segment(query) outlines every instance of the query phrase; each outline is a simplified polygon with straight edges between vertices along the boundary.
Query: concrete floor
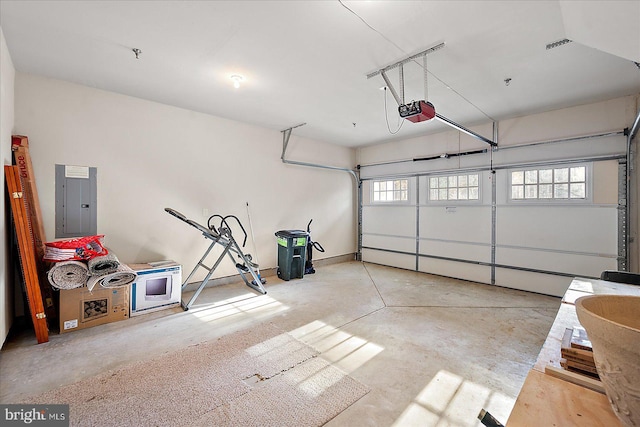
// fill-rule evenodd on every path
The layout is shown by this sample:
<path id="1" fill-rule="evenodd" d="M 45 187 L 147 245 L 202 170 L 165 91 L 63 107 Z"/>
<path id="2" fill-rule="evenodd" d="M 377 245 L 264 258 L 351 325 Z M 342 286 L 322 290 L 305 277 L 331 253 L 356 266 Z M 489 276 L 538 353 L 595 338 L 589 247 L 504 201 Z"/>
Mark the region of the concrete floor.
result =
<path id="1" fill-rule="evenodd" d="M 556 298 L 359 262 L 347 262 L 319 267 L 316 274 L 284 283 L 276 277 L 267 277 L 267 295 L 259 295 L 240 283 L 206 288 L 189 311 L 176 308 L 71 333 L 50 336 L 50 342 L 36 346 L 33 332 L 27 332 L 11 337 L 0 352 L 0 403 L 8 403 L 136 361 L 153 357 L 256 325 L 261 322 L 271 322 L 319 350 L 322 356 L 370 388 L 372 391 L 327 424 L 331 426 L 481 426 L 476 416 L 483 407 L 504 423 L 507 419 L 524 380 L 535 360 L 559 308 L 560 300 Z"/>

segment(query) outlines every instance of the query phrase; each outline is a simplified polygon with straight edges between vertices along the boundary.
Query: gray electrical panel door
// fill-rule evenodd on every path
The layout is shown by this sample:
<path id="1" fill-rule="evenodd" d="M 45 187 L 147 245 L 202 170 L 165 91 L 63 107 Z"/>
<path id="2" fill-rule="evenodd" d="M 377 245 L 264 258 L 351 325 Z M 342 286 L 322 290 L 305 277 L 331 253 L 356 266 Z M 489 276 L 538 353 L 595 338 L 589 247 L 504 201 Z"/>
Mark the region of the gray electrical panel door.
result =
<path id="1" fill-rule="evenodd" d="M 55 205 L 56 217 L 55 238 L 62 238 L 77 237 L 97 234 L 97 187 L 96 183 L 97 169 L 93 167 L 56 165 L 56 201 Z"/>

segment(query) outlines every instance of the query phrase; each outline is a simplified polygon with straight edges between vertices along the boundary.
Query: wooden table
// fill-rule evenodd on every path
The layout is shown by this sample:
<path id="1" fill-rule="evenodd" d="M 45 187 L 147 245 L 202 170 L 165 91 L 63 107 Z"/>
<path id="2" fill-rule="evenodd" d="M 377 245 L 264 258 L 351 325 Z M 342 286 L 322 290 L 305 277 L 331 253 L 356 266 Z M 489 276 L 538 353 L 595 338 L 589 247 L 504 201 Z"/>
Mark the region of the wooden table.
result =
<path id="1" fill-rule="evenodd" d="M 594 294 L 640 295 L 640 286 L 623 284 L 591 279 L 575 278 L 564 295 L 559 311 L 540 352 L 537 360 L 526 379 L 507 423 L 507 427 L 570 426 L 587 427 L 591 426 L 614 427 L 623 426 L 613 412 L 606 395 L 552 376 L 545 374 L 545 368 L 549 365 L 560 369 L 561 344 L 565 329 L 579 325 L 574 304 L 576 299 L 582 296 Z"/>

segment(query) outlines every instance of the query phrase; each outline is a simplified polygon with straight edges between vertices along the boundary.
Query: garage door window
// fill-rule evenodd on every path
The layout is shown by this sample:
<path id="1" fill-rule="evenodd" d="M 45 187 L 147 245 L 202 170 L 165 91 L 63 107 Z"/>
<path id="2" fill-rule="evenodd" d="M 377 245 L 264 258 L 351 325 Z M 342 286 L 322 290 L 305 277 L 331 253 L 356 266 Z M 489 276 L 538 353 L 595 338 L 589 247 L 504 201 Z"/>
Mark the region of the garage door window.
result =
<path id="1" fill-rule="evenodd" d="M 429 201 L 458 201 L 479 200 L 479 174 L 462 174 L 432 177 L 429 178 Z"/>
<path id="2" fill-rule="evenodd" d="M 585 165 L 570 166 L 517 170 L 511 171 L 510 176 L 511 200 L 551 201 L 555 200 L 570 201 L 585 201 L 588 197 L 589 175 L 589 168 Z"/>
<path id="3" fill-rule="evenodd" d="M 373 181 L 373 187 L 372 198 L 374 203 L 393 202 L 408 202 L 408 179 L 399 179 L 397 180 L 381 180 Z"/>

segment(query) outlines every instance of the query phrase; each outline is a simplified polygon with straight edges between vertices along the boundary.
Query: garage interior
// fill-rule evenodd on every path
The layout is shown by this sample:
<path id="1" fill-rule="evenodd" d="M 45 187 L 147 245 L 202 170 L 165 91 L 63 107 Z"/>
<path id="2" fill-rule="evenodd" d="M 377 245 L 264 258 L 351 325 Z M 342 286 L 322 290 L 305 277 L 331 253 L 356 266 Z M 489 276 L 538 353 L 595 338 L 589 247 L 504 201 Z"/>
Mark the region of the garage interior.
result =
<path id="1" fill-rule="evenodd" d="M 8 198 L 2 198 L 0 289 L 2 351 L 0 355 L 0 404 L 15 404 L 87 380 L 269 326 L 313 349 L 315 359 L 359 386 L 362 394 L 303 425 L 478 426 L 481 409 L 508 425 L 539 425 L 546 415 L 581 425 L 618 422 L 603 396 L 579 390 L 585 413 L 557 404 L 547 405 L 549 413 L 521 414 L 518 402 L 550 343 L 557 340 L 557 321 L 570 309 L 568 328 L 578 326 L 573 307 L 575 293 L 609 291 L 638 295 L 638 288 L 600 281 L 603 271 L 639 272 L 637 136 L 640 117 L 640 1 L 426 1 L 202 2 L 0 1 L 0 153 L 4 166 L 13 164 L 12 135 L 27 135 L 47 242 L 69 237 L 59 211 L 59 170 L 95 170 L 94 230 L 123 263 L 134 264 L 172 260 L 181 265 L 183 280 L 206 252 L 211 240 L 166 213 L 168 207 L 205 226 L 212 216 L 235 217 L 244 229 L 232 233 L 255 263 L 266 294 L 244 284 L 237 267 L 215 246 L 211 258 L 222 257 L 209 278 L 203 269 L 188 277 L 182 302 L 197 293 L 187 311 L 179 306 L 63 334 L 50 324 L 48 341 L 37 345 L 16 257 L 11 255 L 12 225 Z M 283 281 L 280 269 L 278 230 L 306 230 L 309 223 L 311 236 L 325 251 L 312 251 L 316 273 Z M 250 396 L 309 363 L 305 361 L 271 378 L 262 378 L 224 408 L 246 408 L 263 425 L 302 425 L 287 401 L 254 408 Z M 192 419 L 174 418 L 167 425 L 208 425 L 212 412 L 200 407 Z M 179 390 L 197 372 L 171 378 Z M 140 424 L 114 417 L 111 425 Z M 190 401 L 171 401 L 171 406 L 189 408 Z"/>

